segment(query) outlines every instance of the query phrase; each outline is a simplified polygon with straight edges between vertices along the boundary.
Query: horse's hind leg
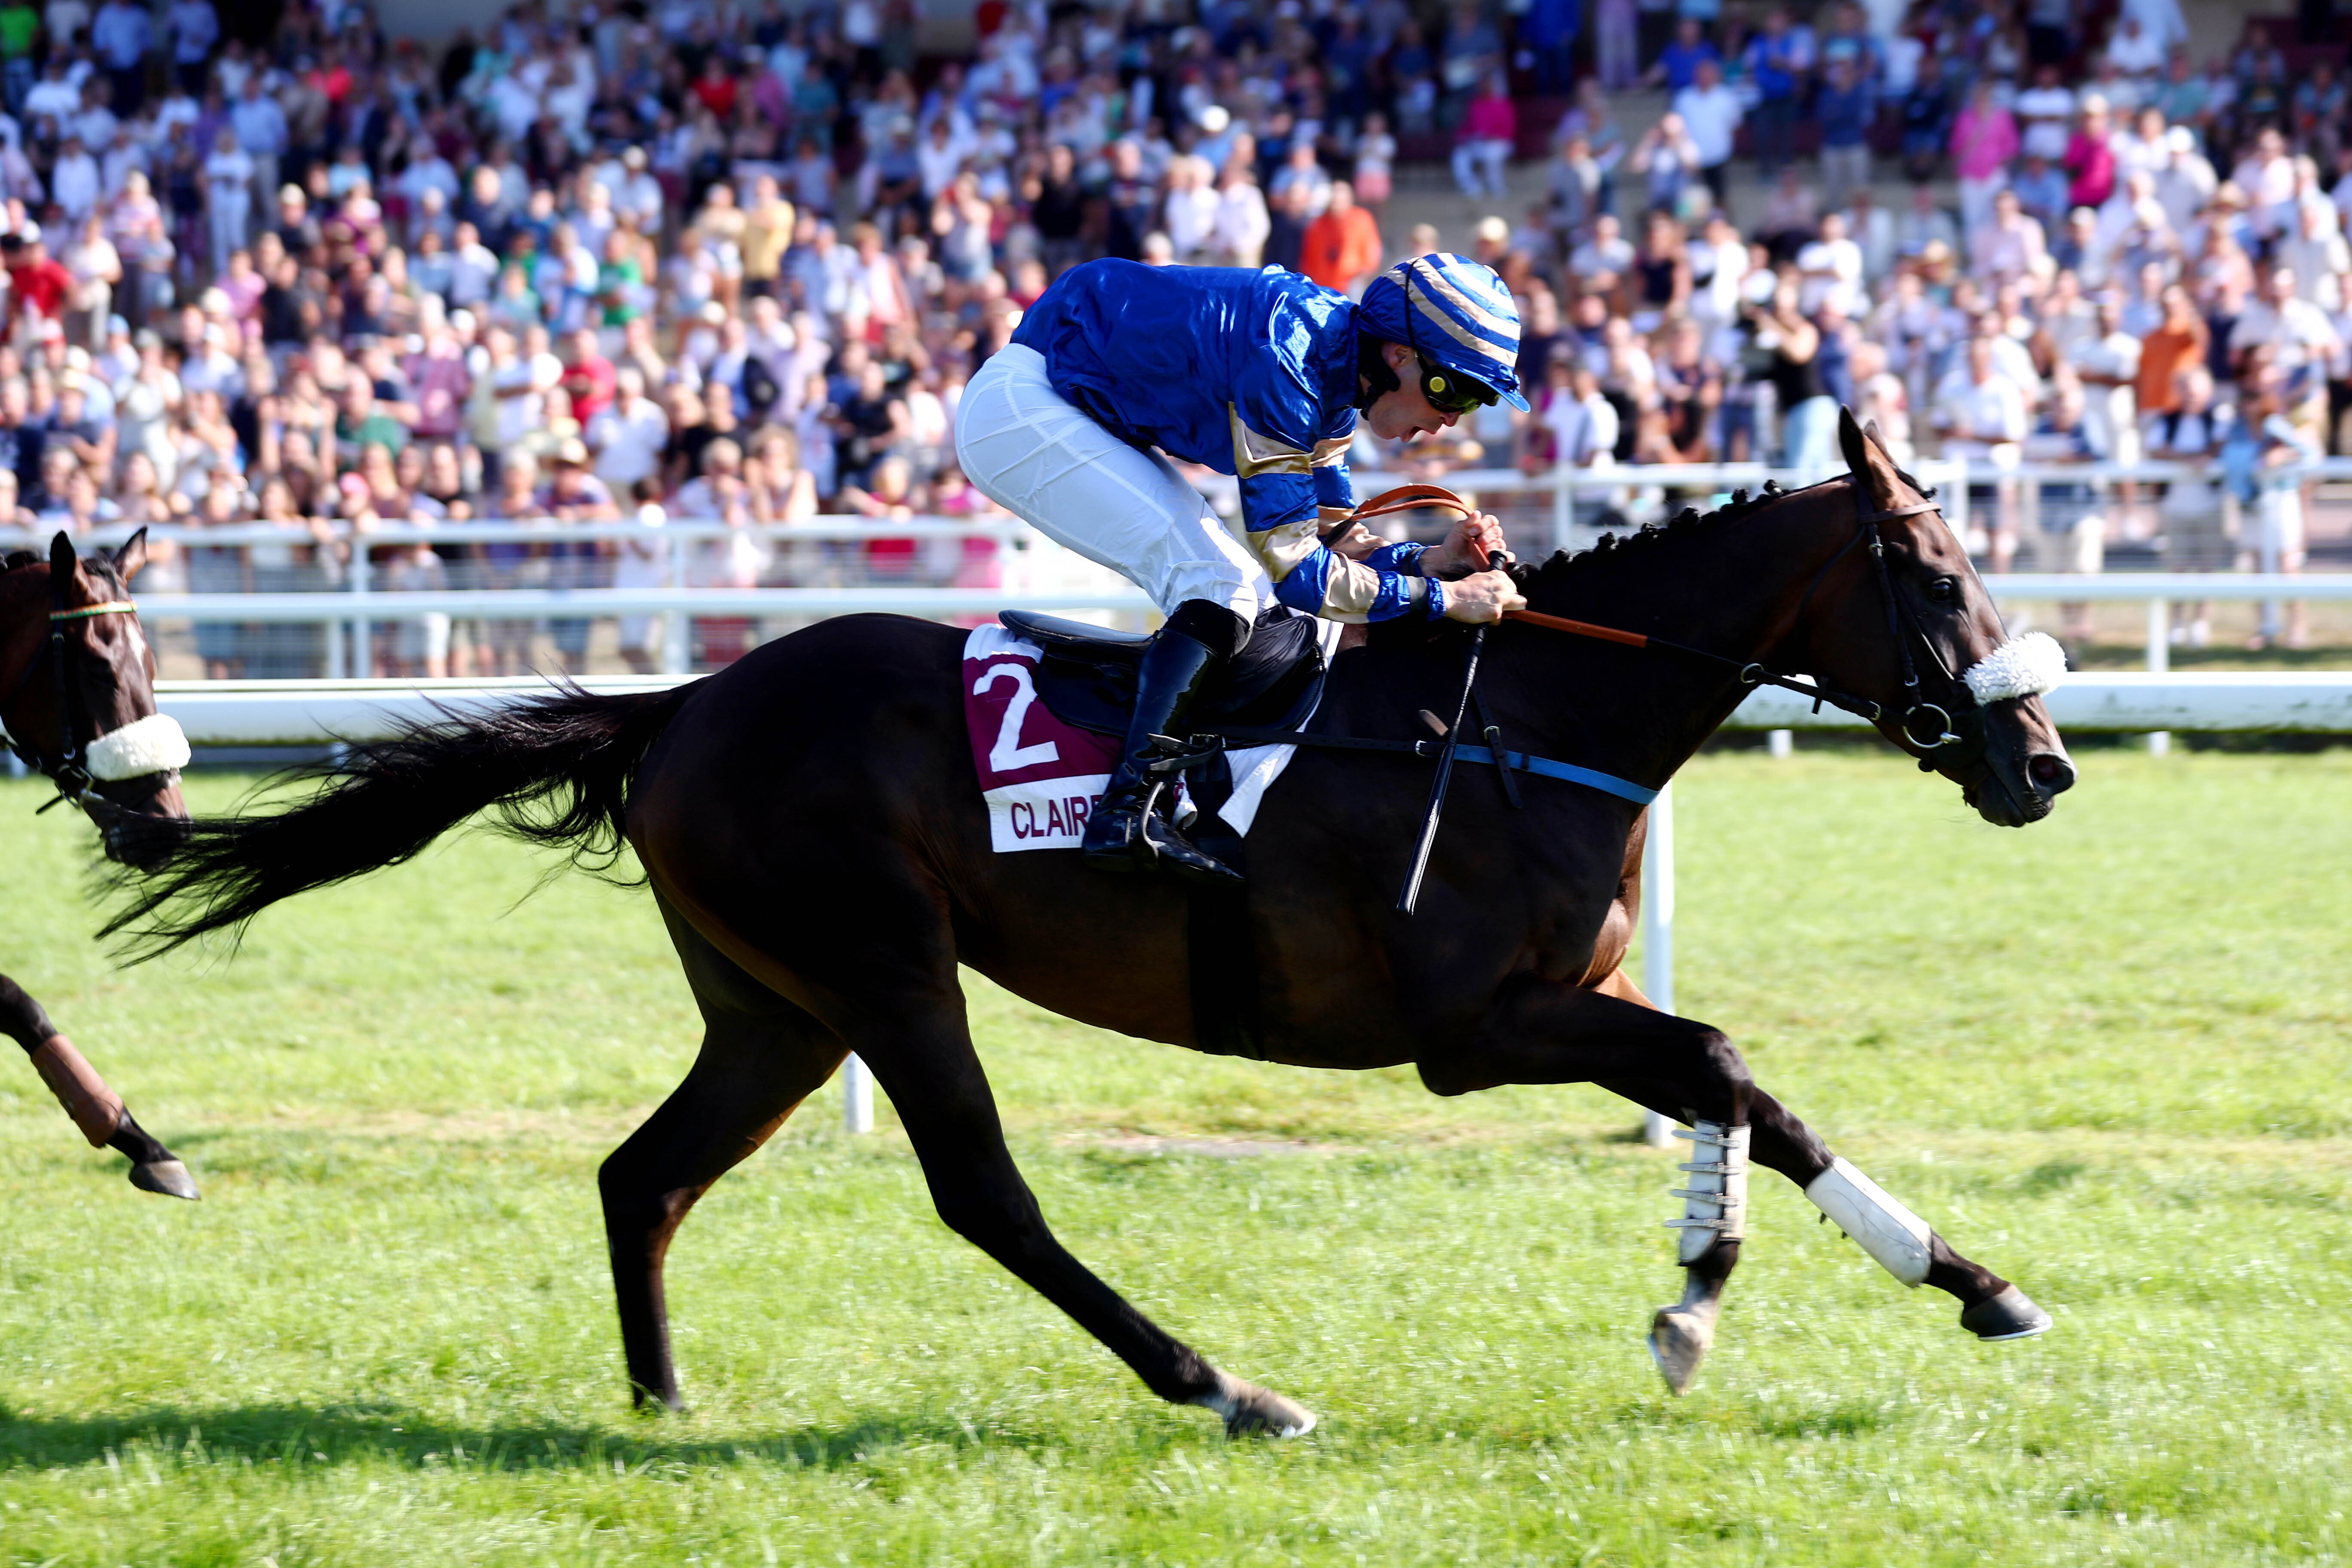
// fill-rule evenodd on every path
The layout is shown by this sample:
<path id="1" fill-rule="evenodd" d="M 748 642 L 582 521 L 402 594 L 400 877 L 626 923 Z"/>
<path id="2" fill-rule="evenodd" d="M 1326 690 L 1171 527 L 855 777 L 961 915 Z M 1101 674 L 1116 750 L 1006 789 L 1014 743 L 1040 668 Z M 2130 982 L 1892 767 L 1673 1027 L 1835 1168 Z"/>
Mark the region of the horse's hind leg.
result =
<path id="1" fill-rule="evenodd" d="M 986 1075 L 972 1046 L 944 899 L 901 866 L 846 872 L 843 884 L 858 889 L 856 919 L 837 914 L 824 925 L 778 914 L 771 905 L 725 911 L 719 939 L 746 968 L 808 1004 L 871 1068 L 906 1127 L 941 1220 L 1045 1298 L 1122 1359 L 1160 1398 L 1215 1410 L 1234 1434 L 1265 1431 L 1287 1436 L 1311 1428 L 1316 1417 L 1287 1399 L 1221 1372 L 1157 1325 L 1087 1269 L 1057 1242 L 1009 1153 Z"/>
<path id="2" fill-rule="evenodd" d="M 1076 1259 L 1055 1238 L 1008 1151 L 986 1077 L 970 1039 L 961 990 L 950 969 L 937 986 L 895 994 L 887 1007 L 874 1007 L 851 1032 L 908 1129 L 941 1220 L 1051 1301 L 1126 1362 L 1154 1393 L 1171 1403 L 1202 1405 L 1222 1415 L 1232 1435 L 1262 1432 L 1288 1437 L 1312 1429 L 1317 1417 L 1296 1403 L 1217 1369 L 1151 1321 Z"/>
<path id="3" fill-rule="evenodd" d="M 37 1001 L 5 975 L 0 975 L 0 1030 L 16 1038 L 31 1058 L 34 1067 L 92 1147 L 112 1147 L 131 1160 L 129 1180 L 140 1189 L 194 1201 L 200 1194 L 184 1165 L 131 1117 L 121 1099 L 54 1025 Z"/>
<path id="4" fill-rule="evenodd" d="M 847 1054 L 841 1041 L 813 1016 L 757 981 L 710 945 L 665 901 L 661 909 L 706 1024 L 703 1047 L 685 1081 L 602 1165 L 599 1180 L 632 1397 L 641 1406 L 650 1398 L 677 1409 L 679 1398 L 667 1322 L 663 1265 L 672 1237 L 697 1199 L 725 1173 L 757 1150 L 805 1097 L 826 1081 Z"/>

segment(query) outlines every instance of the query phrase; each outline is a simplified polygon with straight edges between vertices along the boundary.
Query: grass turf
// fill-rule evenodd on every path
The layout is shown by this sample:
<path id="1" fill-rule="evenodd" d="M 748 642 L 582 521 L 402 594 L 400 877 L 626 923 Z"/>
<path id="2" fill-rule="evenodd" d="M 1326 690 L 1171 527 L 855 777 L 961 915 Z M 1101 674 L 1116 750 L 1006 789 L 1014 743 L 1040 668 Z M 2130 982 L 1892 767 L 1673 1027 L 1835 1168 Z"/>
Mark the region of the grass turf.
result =
<path id="1" fill-rule="evenodd" d="M 1692 1397 L 1669 1400 L 1639 1344 L 1649 1310 L 1673 1297 L 1668 1160 L 1625 1141 L 1631 1110 L 1591 1089 L 1507 1089 L 1441 1102 L 1404 1073 L 1322 1075 L 1195 1056 L 1068 1026 L 973 981 L 975 1026 L 1020 1158 L 1062 1238 L 1134 1300 L 1222 1363 L 1307 1402 L 1325 1424 L 1300 1442 L 1227 1444 L 1207 1414 L 1160 1406 L 1104 1351 L 939 1225 L 896 1128 L 849 1141 L 828 1093 L 704 1200 L 671 1254 L 671 1302 L 690 1414 L 644 1419 L 626 1411 L 593 1183 L 595 1162 L 681 1075 L 694 1047 L 689 1005 L 647 900 L 571 878 L 522 902 L 541 868 L 478 837 L 265 918 L 235 963 L 106 967 L 76 891 L 87 834 L 28 816 L 34 785 L 0 786 L 0 965 L 32 988 L 205 1184 L 198 1206 L 134 1193 L 117 1156 L 86 1151 L 26 1067 L 0 1070 L 0 1174 L 11 1199 L 0 1274 L 0 1563 L 58 1564 L 729 1563 L 2212 1563 L 2340 1561 L 2352 1546 L 2346 1298 L 2352 1116 L 2343 1096 L 2352 753 L 2095 758 L 2053 822 L 2015 835 L 1976 825 L 1948 788 L 1884 757 L 1702 758 L 1681 786 L 1683 1006 L 1729 1029 L 1768 1085 L 1969 1253 L 2015 1278 L 2057 1315 L 2044 1341 L 1979 1346 L 1940 1294 L 1906 1294 L 1768 1174 L 1716 1352 Z M 1184 1139 L 1302 1144 L 1262 1158 L 1209 1157 Z"/>

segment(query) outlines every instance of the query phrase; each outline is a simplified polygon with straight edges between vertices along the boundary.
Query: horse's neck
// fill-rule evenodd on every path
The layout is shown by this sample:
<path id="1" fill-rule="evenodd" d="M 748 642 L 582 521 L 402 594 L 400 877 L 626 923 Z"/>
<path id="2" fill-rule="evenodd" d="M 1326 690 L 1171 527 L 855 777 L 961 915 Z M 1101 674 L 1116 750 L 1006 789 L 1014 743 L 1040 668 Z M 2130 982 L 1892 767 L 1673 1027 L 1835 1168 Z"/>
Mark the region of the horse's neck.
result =
<path id="1" fill-rule="evenodd" d="M 1834 484 L 1760 507 L 1743 516 L 1680 525 L 1664 536 L 1546 573 L 1529 586 L 1532 608 L 1666 639 L 1742 662 L 1763 662 L 1790 635 L 1809 586 L 1851 536 L 1855 527 L 1848 488 Z M 1654 648 L 1637 650 L 1530 626 L 1513 626 L 1492 688 L 1508 692 L 1522 726 L 1556 749 L 1549 754 L 1614 772 L 1643 784 L 1663 784 L 1719 727 L 1750 689 L 1738 681 L 1738 666 Z"/>

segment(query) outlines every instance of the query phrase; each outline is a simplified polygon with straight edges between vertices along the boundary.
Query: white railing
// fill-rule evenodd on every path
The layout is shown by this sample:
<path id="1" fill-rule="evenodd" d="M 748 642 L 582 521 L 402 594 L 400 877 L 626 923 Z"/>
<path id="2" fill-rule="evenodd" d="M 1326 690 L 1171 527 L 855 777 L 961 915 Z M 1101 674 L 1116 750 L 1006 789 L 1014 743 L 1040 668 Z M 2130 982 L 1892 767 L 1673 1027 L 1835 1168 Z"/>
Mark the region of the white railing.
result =
<path id="1" fill-rule="evenodd" d="M 389 523 L 357 531 L 347 523 L 151 528 L 150 538 L 192 547 L 310 547 L 322 532 L 347 559 L 331 569 L 341 579 L 330 592 L 147 595 L 147 613 L 157 621 L 323 625 L 343 628 L 326 639 L 328 675 L 374 673 L 373 626 L 436 616 L 512 621 L 647 615 L 665 617 L 659 663 L 667 673 L 684 674 L 690 656 L 688 619 L 698 616 L 816 616 L 877 610 L 955 617 L 1013 607 L 1143 616 L 1153 606 L 1126 582 L 1045 540 L 1017 520 L 924 517 L 892 522 L 828 517 L 737 529 L 711 521 L 676 521 L 656 530 L 632 521 Z M 996 587 L 930 587 L 909 583 L 732 589 L 691 588 L 698 546 L 746 539 L 788 553 L 794 546 L 984 541 L 995 545 Z M 383 592 L 368 558 L 369 549 L 420 543 L 542 546 L 624 543 L 661 548 L 663 585 L 652 588 L 550 587 Z M 2352 574 L 2119 572 L 2095 575 L 2008 574 L 1987 578 L 1998 599 L 2007 602 L 2144 601 L 2147 607 L 2146 668 L 2168 668 L 2170 611 L 2175 601 L 2217 600 L 2262 603 L 2268 624 L 2282 600 L 2352 598 Z M 1549 497 L 1553 546 L 1580 544 L 1579 499 L 1655 489 L 1717 494 L 1776 479 L 1793 487 L 1843 475 L 1842 463 L 1811 470 L 1748 463 L 1554 468 L 1533 474 L 1505 468 L 1456 469 L 1444 480 L 1475 500 L 1518 493 Z M 2103 487 L 2217 478 L 2219 468 L 2175 462 L 1995 464 L 1932 458 L 1914 465 L 1921 482 L 1938 486 L 1951 525 L 1966 533 L 1970 485 L 2022 483 L 2029 505 L 2045 482 Z M 2265 470 L 2263 482 L 2284 491 L 2309 483 L 2352 479 L 2352 458 Z M 41 544 L 47 531 L 0 527 L 0 546 Z M 118 544 L 134 531 L 118 522 L 89 531 L 88 542 Z M 1402 474 L 1363 472 L 1358 488 L 1369 495 Z M 944 574 L 919 563 L 907 576 Z"/>
<path id="2" fill-rule="evenodd" d="M 1843 461 L 1817 468 L 1793 468 L 1760 463 L 1559 467 L 1533 473 L 1512 468 L 1457 469 L 1441 476 L 1440 482 L 1471 499 L 1516 494 L 1548 495 L 1550 504 L 1550 549 L 1572 548 L 1579 544 L 1579 506 L 1614 502 L 1648 489 L 1718 495 L 1738 489 L 1758 489 L 1769 479 L 1792 489 L 1845 476 L 1848 470 Z M 2088 485 L 2105 490 L 2130 484 L 2166 484 L 2189 479 L 2218 481 L 2225 476 L 2221 464 L 2156 460 L 2133 464 L 2029 461 L 2006 466 L 1983 460 L 1921 458 L 1909 470 L 1922 484 L 1937 487 L 1945 516 L 1955 531 L 1966 536 L 1970 521 L 1971 488 L 1995 486 L 2018 493 L 2028 514 L 2038 505 L 2043 484 Z M 2307 484 L 2352 481 L 2352 457 L 2329 458 L 2261 470 L 2260 480 L 2268 489 L 2291 491 Z M 1406 478 L 1402 472 L 1360 471 L 1356 475 L 1359 492 L 1372 495 Z"/>
<path id="3" fill-rule="evenodd" d="M 386 739 L 402 721 L 431 721 L 444 706 L 491 705 L 550 689 L 541 677 L 438 680 L 417 679 L 315 681 L 165 680 L 155 685 L 160 708 L 178 720 L 194 745 L 269 746 Z M 2060 731 L 2140 733 L 2154 730 L 2290 731 L 2352 733 L 2352 671 L 2249 671 L 2158 675 L 2133 672 L 2074 673 L 2044 700 Z M 1754 691 L 1725 724 L 1731 731 L 1860 729 L 1864 721 L 1832 708 L 1814 715 L 1807 700 L 1794 692 L 1767 688 Z M 587 676 L 580 683 L 593 692 L 614 693 L 667 689 L 680 683 L 678 675 Z"/>
<path id="4" fill-rule="evenodd" d="M 149 539 L 187 548 L 330 549 L 331 589 L 265 593 L 145 592 L 142 608 L 151 621 L 206 624 L 317 625 L 334 628 L 324 647 L 328 679 L 374 675 L 373 626 L 443 616 L 476 620 L 540 620 L 646 615 L 665 617 L 659 663 L 667 673 L 682 676 L 689 669 L 689 622 L 695 618 L 825 616 L 878 610 L 936 616 L 988 615 L 1007 607 L 1142 616 L 1155 606 L 1127 581 L 1045 538 L 1015 518 L 957 519 L 932 516 L 884 521 L 826 516 L 791 523 L 734 527 L 712 521 L 680 521 L 655 528 L 630 521 L 401 522 L 357 529 L 345 522 L 150 527 Z M 838 587 L 709 588 L 691 586 L 701 546 L 746 541 L 789 556 L 803 546 L 989 542 L 998 586 L 987 588 L 933 587 L 888 582 Z M 368 553 L 377 548 L 422 544 L 545 546 L 625 543 L 661 550 L 661 587 L 559 587 L 385 590 Z M 114 522 L 77 536 L 78 545 L 118 546 L 139 530 Z M 0 527 L 0 547 L 41 547 L 55 531 Z M 905 568 L 908 577 L 950 574 L 955 566 L 915 561 Z M 811 574 L 827 575 L 845 563 L 809 562 Z M 550 566 L 582 568 L 589 560 L 573 558 Z M 898 574 L 868 564 L 871 578 Z"/>
<path id="5" fill-rule="evenodd" d="M 966 588 L 894 585 L 808 588 L 563 588 L 255 594 L 151 595 L 142 597 L 142 613 L 152 622 L 349 625 L 359 674 L 373 674 L 373 640 L 363 627 L 441 615 L 478 620 L 534 620 L 665 615 L 662 668 L 678 676 L 688 669 L 688 623 L 696 617 L 813 617 L 887 611 L 929 617 L 990 615 L 1005 608 L 1144 616 L 1155 610 L 1148 595 L 1105 573 L 1099 587 L 1048 588 L 1008 566 L 1001 588 Z M 2168 669 L 2170 608 L 2175 601 L 2258 602 L 2352 600 L 2352 574 L 2122 573 L 2095 575 L 2016 574 L 1989 575 L 1986 585 L 2000 602 L 2145 601 L 2146 668 L 2158 673 Z M 341 677 L 344 637 L 335 637 L 329 644 L 330 677 Z"/>

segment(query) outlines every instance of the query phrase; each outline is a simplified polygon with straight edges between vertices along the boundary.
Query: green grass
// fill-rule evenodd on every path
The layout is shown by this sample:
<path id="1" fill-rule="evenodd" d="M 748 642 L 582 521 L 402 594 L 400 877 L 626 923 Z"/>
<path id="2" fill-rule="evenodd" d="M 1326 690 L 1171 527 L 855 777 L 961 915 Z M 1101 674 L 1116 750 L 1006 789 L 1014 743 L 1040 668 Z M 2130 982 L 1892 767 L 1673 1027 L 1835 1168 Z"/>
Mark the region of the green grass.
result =
<path id="1" fill-rule="evenodd" d="M 1162 1407 L 1101 1349 L 939 1225 L 896 1125 L 850 1141 L 829 1092 L 703 1202 L 672 1252 L 671 1299 L 689 1415 L 644 1419 L 627 1412 L 595 1205 L 594 1164 L 685 1070 L 692 1014 L 647 900 L 570 878 L 525 900 L 541 868 L 520 850 L 468 837 L 399 871 L 274 911 L 236 961 L 108 968 L 78 890 L 87 831 L 29 816 L 31 785 L 0 786 L 0 965 L 32 988 L 205 1186 L 197 1206 L 134 1193 L 117 1157 L 87 1151 L 26 1067 L 0 1068 L 0 1564 L 718 1563 L 1951 1563 L 2338 1562 L 2352 1554 L 2352 1225 L 2346 979 L 2352 915 L 2352 753 L 2300 756 L 2099 754 L 2051 824 L 2002 834 L 1895 760 L 1847 754 L 1702 758 L 1681 785 L 1683 1006 L 1739 1039 L 1762 1080 L 1969 1253 L 2018 1279 L 2057 1315 L 2044 1341 L 1979 1346 L 1940 1294 L 1904 1292 L 1768 1175 L 1715 1355 L 1690 1398 L 1666 1397 L 1639 1342 L 1650 1310 L 1673 1296 L 1668 1160 L 1625 1141 L 1631 1110 L 1591 1089 L 1511 1089 L 1437 1101 L 1407 1073 L 1324 1075 L 1208 1058 L 1079 1029 L 973 982 L 976 1028 L 1023 1164 L 1063 1239 L 1140 1305 L 1223 1364 L 1307 1402 L 1325 1424 L 1300 1442 L 1227 1444 L 1206 1413 Z M 1308 1152 L 1244 1159 L 1143 1152 L 1138 1136 L 1305 1141 Z"/>

